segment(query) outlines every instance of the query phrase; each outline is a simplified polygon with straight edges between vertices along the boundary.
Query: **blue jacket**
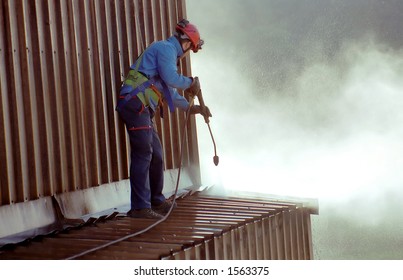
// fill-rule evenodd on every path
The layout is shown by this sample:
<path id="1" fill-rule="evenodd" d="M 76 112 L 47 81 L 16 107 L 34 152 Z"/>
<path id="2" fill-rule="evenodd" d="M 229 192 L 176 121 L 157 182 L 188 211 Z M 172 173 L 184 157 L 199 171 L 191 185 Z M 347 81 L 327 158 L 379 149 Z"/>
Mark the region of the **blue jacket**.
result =
<path id="1" fill-rule="evenodd" d="M 192 84 L 192 79 L 178 73 L 177 64 L 177 59 L 184 53 L 178 39 L 173 36 L 165 40 L 152 43 L 144 52 L 138 71 L 147 76 L 147 78 L 151 78 L 157 75 L 168 85 L 171 96 L 174 106 L 186 110 L 189 105 L 188 101 L 177 92 L 176 88 L 183 89 L 187 89 Z M 158 82 L 155 86 L 163 93 L 162 86 Z M 131 69 L 135 69 L 136 65 L 136 61 L 131 67 Z"/>

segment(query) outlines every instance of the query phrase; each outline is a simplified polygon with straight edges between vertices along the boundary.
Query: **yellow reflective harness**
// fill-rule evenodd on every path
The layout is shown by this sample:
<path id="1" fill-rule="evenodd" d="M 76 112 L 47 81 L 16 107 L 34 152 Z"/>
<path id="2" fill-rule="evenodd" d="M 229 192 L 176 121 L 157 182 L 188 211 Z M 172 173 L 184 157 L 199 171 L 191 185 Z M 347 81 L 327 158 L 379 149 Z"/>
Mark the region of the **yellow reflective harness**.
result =
<path id="1" fill-rule="evenodd" d="M 161 105 L 164 98 L 164 95 L 171 111 L 174 111 L 174 108 L 172 100 L 169 89 L 165 83 L 158 75 L 149 79 L 142 74 L 138 70 L 140 64 L 144 53 L 138 58 L 135 69 L 130 69 L 127 76 L 124 80 L 120 89 L 120 99 L 116 108 L 117 111 L 120 111 L 127 102 L 131 99 L 137 96 L 146 107 L 148 106 L 155 111 L 158 106 Z M 160 92 L 155 85 L 156 82 L 160 82 L 163 88 L 165 95 Z"/>

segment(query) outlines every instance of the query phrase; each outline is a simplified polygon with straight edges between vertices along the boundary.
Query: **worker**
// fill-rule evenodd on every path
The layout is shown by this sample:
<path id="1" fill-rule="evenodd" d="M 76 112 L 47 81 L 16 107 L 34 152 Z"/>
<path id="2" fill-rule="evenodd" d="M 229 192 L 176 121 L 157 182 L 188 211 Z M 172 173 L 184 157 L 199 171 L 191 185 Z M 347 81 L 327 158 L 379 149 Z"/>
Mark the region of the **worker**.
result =
<path id="1" fill-rule="evenodd" d="M 130 68 L 128 74 L 122 84 L 120 91 L 119 101 L 116 109 L 124 123 L 129 136 L 131 151 L 130 174 L 130 194 L 131 208 L 126 215 L 133 218 L 161 219 L 171 208 L 177 206 L 166 200 L 163 194 L 163 155 L 161 143 L 153 124 L 153 118 L 157 109 L 161 108 L 162 102 L 166 102 L 171 113 L 177 108 L 188 111 L 192 114 L 200 114 L 206 117 L 212 117 L 209 108 L 198 105 L 190 105 L 186 98 L 179 94 L 177 89 L 182 89 L 192 98 L 200 92 L 200 85 L 198 77 L 188 77 L 179 73 L 177 68 L 179 60 L 186 56 L 191 50 L 195 53 L 199 51 L 203 44 L 198 30 L 195 25 L 184 19 L 177 23 L 174 35 L 165 40 L 154 42 L 141 54 Z"/>

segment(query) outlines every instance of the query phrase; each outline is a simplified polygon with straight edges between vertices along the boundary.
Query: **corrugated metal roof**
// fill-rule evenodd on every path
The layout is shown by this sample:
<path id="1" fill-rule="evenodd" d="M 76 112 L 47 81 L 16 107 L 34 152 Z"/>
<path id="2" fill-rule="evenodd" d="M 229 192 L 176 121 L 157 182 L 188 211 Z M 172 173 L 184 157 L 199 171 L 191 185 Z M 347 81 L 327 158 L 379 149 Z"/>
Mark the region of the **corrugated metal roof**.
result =
<path id="1" fill-rule="evenodd" d="M 221 197 L 208 195 L 203 192 L 176 199 L 178 205 L 167 219 L 145 233 L 135 236 L 133 234 L 153 224 L 155 220 L 137 219 L 129 218 L 117 212 L 112 214 L 90 219 L 76 227 L 68 227 L 45 236 L 39 236 L 24 243 L 16 245 L 3 247 L 0 252 L 0 259 L 106 259 L 110 260 L 119 259 L 215 259 L 312 259 L 312 249 L 310 216 L 311 210 L 299 202 L 290 202 L 264 198 Z"/>

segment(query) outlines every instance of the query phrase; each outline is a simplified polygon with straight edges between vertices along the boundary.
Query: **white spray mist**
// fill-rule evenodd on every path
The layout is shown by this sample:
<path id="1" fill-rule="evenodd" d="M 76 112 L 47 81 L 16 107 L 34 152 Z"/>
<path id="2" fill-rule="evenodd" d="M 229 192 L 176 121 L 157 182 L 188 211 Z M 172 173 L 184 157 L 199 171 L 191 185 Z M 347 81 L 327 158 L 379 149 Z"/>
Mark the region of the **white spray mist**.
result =
<path id="1" fill-rule="evenodd" d="M 245 53 L 242 46 L 232 45 L 233 41 L 224 40 L 222 45 L 215 42 L 208 48 L 208 39 L 204 51 L 192 57 L 193 72 L 200 77 L 205 101 L 212 111 L 211 125 L 215 135 L 220 162 L 217 168 L 212 163 L 213 150 L 208 130 L 201 118 L 198 124 L 198 135 L 203 182 L 207 185 L 213 185 L 231 190 L 264 192 L 269 194 L 319 198 L 320 215 L 313 218 L 315 259 L 402 259 L 403 255 L 396 245 L 403 244 L 402 192 L 403 146 L 403 79 L 403 52 L 397 48 L 391 48 L 370 36 L 359 40 L 343 40 L 338 47 L 338 51 L 330 57 L 326 55 L 326 44 L 307 42 L 295 50 L 303 54 L 304 49 L 311 48 L 310 57 L 292 67 L 292 59 L 287 59 L 285 64 L 273 65 L 272 55 L 278 51 L 267 45 L 253 46 L 258 49 L 262 61 L 247 64 L 248 59 L 253 60 L 252 53 Z M 285 76 L 273 75 L 274 67 L 290 69 Z M 266 37 L 270 37 L 271 32 L 283 32 L 279 27 L 267 30 Z"/>
<path id="2" fill-rule="evenodd" d="M 403 109 L 403 83 L 400 78 L 403 74 L 403 60 L 399 54 L 375 46 L 350 45 L 336 65 L 316 64 L 307 68 L 282 97 L 277 93 L 266 99 L 255 94 L 259 91 L 249 80 L 243 80 L 242 74 L 225 61 L 203 59 L 201 66 L 195 58 L 193 66 L 204 79 L 204 94 L 213 114 L 211 125 L 214 131 L 221 164 L 216 168 L 211 161 L 213 151 L 207 129 L 202 121 L 198 125 L 203 182 L 232 190 L 261 192 L 279 195 L 319 198 L 322 218 L 328 211 L 349 221 L 358 221 L 367 226 L 382 225 L 385 217 L 399 221 L 398 217 L 389 215 L 394 211 L 402 212 L 403 208 L 396 201 L 389 205 L 387 195 L 403 197 L 401 192 L 403 161 Z M 320 252 L 319 256 L 337 258 L 337 254 Z M 210 71 L 214 66 L 222 70 L 211 75 Z"/>

